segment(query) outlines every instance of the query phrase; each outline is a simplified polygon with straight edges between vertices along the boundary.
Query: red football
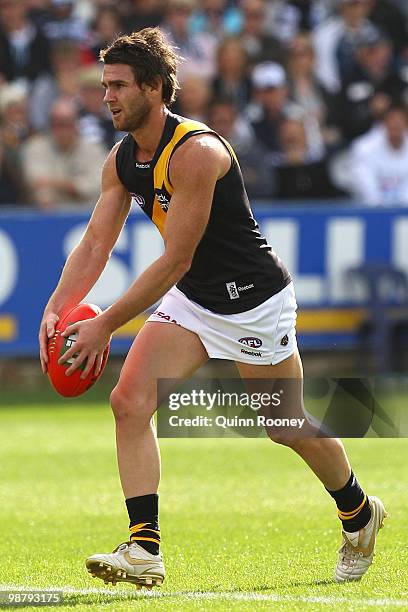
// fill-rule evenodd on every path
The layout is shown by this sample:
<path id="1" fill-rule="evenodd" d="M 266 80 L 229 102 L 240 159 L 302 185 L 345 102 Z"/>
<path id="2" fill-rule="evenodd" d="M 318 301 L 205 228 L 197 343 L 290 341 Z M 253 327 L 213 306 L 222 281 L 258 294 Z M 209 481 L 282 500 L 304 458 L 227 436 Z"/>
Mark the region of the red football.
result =
<path id="1" fill-rule="evenodd" d="M 100 377 L 105 367 L 109 353 L 109 344 L 104 352 L 101 370 L 96 377 L 93 368 L 85 379 L 81 379 L 80 377 L 85 367 L 85 362 L 68 377 L 65 373 L 67 368 L 69 367 L 71 360 L 61 365 L 58 362 L 59 358 L 70 348 L 77 338 L 77 334 L 64 338 L 61 334 L 68 326 L 78 321 L 93 318 L 102 313 L 101 309 L 97 305 L 81 303 L 63 314 L 57 324 L 54 336 L 48 341 L 48 376 L 51 383 L 55 390 L 64 397 L 73 397 L 78 396 L 86 392 Z"/>

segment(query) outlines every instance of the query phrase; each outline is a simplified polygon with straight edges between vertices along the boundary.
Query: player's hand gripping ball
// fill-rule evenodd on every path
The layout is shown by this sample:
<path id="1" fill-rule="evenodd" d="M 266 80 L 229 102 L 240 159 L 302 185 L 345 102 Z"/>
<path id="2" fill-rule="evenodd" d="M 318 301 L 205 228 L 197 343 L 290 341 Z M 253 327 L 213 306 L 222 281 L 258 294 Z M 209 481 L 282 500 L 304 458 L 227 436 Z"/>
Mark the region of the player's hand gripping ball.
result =
<path id="1" fill-rule="evenodd" d="M 95 384 L 100 377 L 105 367 L 109 353 L 110 343 L 106 348 L 103 355 L 102 364 L 98 375 L 95 375 L 95 368 L 93 367 L 86 378 L 82 379 L 81 375 L 86 365 L 86 361 L 69 376 L 66 376 L 66 371 L 74 360 L 75 356 L 63 364 L 58 363 L 59 358 L 77 341 L 77 333 L 65 338 L 62 334 L 68 326 L 82 320 L 94 318 L 103 312 L 98 306 L 91 304 L 79 304 L 65 313 L 56 324 L 55 333 L 48 343 L 48 356 L 49 360 L 47 369 L 49 380 L 56 391 L 61 395 L 65 397 L 73 397 L 78 396 L 86 392 L 91 386 Z"/>

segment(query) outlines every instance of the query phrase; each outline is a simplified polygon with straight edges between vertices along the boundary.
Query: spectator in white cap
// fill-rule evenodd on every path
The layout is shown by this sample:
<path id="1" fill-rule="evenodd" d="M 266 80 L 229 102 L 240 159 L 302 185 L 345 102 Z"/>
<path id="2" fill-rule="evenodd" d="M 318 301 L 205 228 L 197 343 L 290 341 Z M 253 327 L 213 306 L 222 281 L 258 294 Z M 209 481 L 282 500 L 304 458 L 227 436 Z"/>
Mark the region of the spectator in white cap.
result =
<path id="1" fill-rule="evenodd" d="M 298 117 L 302 115 L 302 110 L 288 100 L 288 90 L 286 74 L 284 68 L 279 64 L 267 61 L 256 65 L 252 73 L 252 82 L 255 100 L 259 105 L 258 109 L 259 113 L 257 117 L 253 117 L 252 122 L 252 126 L 258 140 L 272 156 L 280 152 L 280 148 L 279 131 L 282 121 L 291 116 L 297 115 Z"/>

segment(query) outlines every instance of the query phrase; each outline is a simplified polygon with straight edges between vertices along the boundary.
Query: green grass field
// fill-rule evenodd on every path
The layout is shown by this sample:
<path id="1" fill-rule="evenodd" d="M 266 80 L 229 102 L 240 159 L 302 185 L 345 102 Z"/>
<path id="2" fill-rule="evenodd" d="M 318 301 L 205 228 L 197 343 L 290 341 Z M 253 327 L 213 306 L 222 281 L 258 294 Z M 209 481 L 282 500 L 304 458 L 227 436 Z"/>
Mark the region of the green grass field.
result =
<path id="1" fill-rule="evenodd" d="M 77 401 L 21 405 L 16 397 L 10 405 L 0 407 L 0 589 L 56 588 L 64 590 L 64 604 L 58 610 L 270 610 L 323 610 L 408 609 L 408 495 L 407 480 L 408 440 L 355 440 L 346 442 L 355 471 L 366 490 L 383 498 L 390 516 L 381 532 L 374 565 L 361 583 L 337 585 L 331 580 L 340 538 L 340 528 L 332 501 L 317 480 L 291 451 L 264 440 L 223 439 L 162 440 L 163 478 L 161 489 L 161 528 L 168 575 L 162 588 L 151 592 L 137 592 L 129 585 L 108 588 L 89 577 L 84 566 L 84 557 L 96 552 L 108 552 L 127 537 L 127 520 L 116 468 L 113 421 L 107 405 L 98 401 L 92 404 Z"/>

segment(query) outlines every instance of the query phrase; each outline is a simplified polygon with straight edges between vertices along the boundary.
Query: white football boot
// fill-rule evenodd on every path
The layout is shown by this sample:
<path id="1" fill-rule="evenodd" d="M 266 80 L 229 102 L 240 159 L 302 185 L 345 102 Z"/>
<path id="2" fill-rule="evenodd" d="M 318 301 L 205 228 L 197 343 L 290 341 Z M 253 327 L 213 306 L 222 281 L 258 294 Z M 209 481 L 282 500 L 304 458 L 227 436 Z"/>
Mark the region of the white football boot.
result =
<path id="1" fill-rule="evenodd" d="M 135 585 L 139 589 L 145 587 L 150 590 L 154 586 L 160 586 L 164 580 L 165 572 L 163 561 L 161 555 L 155 555 L 151 554 L 135 542 L 126 542 L 121 544 L 111 554 L 97 554 L 93 555 L 86 560 L 86 566 L 90 574 L 94 577 L 101 578 L 107 585 L 110 581 L 114 585 L 118 582 L 129 582 Z"/>
<path id="2" fill-rule="evenodd" d="M 383 522 L 387 515 L 383 503 L 376 497 L 368 497 L 371 511 L 371 518 L 367 525 L 362 529 L 356 532 L 350 532 L 342 531 L 343 539 L 343 543 L 339 550 L 339 556 L 334 575 L 336 582 L 353 581 L 360 580 L 373 562 L 375 544 L 377 535 L 379 531 L 383 526 Z"/>

